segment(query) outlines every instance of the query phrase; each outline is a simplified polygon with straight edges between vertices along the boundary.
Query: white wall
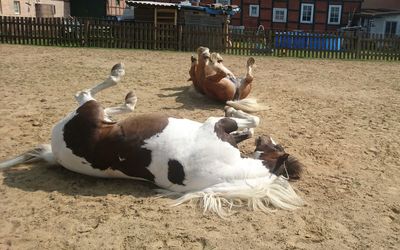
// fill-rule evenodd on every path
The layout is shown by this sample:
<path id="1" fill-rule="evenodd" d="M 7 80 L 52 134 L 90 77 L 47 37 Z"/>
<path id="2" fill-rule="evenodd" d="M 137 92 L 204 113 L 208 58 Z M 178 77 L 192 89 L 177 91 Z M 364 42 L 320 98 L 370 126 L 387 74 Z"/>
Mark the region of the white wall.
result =
<path id="1" fill-rule="evenodd" d="M 396 35 L 400 35 L 400 14 L 398 15 L 391 15 L 379 17 L 375 17 L 374 20 L 374 24 L 372 28 L 371 26 L 370 33 L 375 34 L 385 34 L 385 25 L 387 21 L 392 21 L 397 22 L 397 26 Z"/>
<path id="2" fill-rule="evenodd" d="M 20 4 L 20 14 L 16 14 L 14 10 L 14 0 L 0 0 L 1 7 L 1 11 L 0 15 L 9 16 L 33 17 L 36 15 L 35 10 L 35 3 L 42 4 L 49 4 L 54 5 L 56 10 L 55 17 L 61 17 L 68 16 L 70 12 L 70 5 L 69 0 L 17 0 Z"/>

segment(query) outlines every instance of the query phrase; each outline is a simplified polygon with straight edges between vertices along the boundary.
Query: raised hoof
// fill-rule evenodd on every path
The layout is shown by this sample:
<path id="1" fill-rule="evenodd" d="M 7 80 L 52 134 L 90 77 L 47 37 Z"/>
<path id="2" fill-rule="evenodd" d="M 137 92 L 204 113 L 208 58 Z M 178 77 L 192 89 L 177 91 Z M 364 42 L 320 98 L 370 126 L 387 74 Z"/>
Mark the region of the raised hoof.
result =
<path id="1" fill-rule="evenodd" d="M 229 106 L 225 106 L 224 109 L 225 113 L 225 117 L 233 117 L 233 115 L 236 111 L 236 109 L 233 109 L 235 108 Z"/>
<path id="2" fill-rule="evenodd" d="M 200 58 L 201 55 L 204 59 L 206 59 L 210 58 L 210 53 L 209 48 L 205 47 L 199 47 L 197 50 L 197 52 Z"/>
<path id="3" fill-rule="evenodd" d="M 191 57 L 191 61 L 192 63 L 197 62 L 197 58 L 196 57 L 192 55 Z"/>
<path id="4" fill-rule="evenodd" d="M 116 64 L 112 67 L 111 72 L 111 76 L 120 77 L 121 77 L 125 75 L 125 71 L 124 67 L 125 68 L 123 63 L 120 63 Z"/>
<path id="5" fill-rule="evenodd" d="M 131 91 L 126 95 L 125 99 L 125 103 L 128 104 L 132 104 L 136 102 L 137 100 L 137 96 Z"/>
<path id="6" fill-rule="evenodd" d="M 222 57 L 219 53 L 215 53 L 215 52 L 211 54 L 210 60 L 214 63 L 221 63 L 223 62 L 223 58 Z"/>
<path id="7" fill-rule="evenodd" d="M 247 64 L 248 68 L 249 66 L 253 66 L 255 63 L 255 59 L 252 57 L 251 57 L 247 60 Z"/>

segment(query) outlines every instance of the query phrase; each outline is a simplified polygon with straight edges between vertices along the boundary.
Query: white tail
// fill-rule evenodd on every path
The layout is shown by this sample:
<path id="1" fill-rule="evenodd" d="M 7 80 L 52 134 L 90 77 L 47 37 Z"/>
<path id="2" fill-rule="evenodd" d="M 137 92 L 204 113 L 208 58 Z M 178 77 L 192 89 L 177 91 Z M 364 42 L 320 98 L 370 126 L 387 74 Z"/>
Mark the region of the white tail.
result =
<path id="1" fill-rule="evenodd" d="M 2 170 L 16 166 L 20 164 L 27 164 L 36 162 L 43 161 L 49 164 L 57 164 L 57 163 L 52 152 L 51 146 L 47 144 L 45 144 L 38 146 L 38 147 L 18 156 L 13 158 L 12 159 L 0 162 L 0 170 Z"/>
<path id="2" fill-rule="evenodd" d="M 233 213 L 232 208 L 246 206 L 253 210 L 260 210 L 264 212 L 269 212 L 273 211 L 270 207 L 288 210 L 293 210 L 304 205 L 303 201 L 295 192 L 288 182 L 284 177 L 270 176 L 272 177 L 267 177 L 243 180 L 238 180 L 231 182 L 222 183 L 205 189 L 200 191 L 187 193 L 175 200 L 173 205 L 176 206 L 191 200 L 198 201 L 204 212 L 211 211 L 216 213 L 221 217 L 225 217 L 230 215 Z M 158 190 L 165 195 L 179 195 L 179 193 L 170 192 L 165 190 Z"/>
<path id="3" fill-rule="evenodd" d="M 257 100 L 253 98 L 245 98 L 245 99 L 234 101 L 227 101 L 226 103 L 227 105 L 239 110 L 250 113 L 261 111 L 266 109 L 268 108 L 264 106 L 257 103 Z"/>

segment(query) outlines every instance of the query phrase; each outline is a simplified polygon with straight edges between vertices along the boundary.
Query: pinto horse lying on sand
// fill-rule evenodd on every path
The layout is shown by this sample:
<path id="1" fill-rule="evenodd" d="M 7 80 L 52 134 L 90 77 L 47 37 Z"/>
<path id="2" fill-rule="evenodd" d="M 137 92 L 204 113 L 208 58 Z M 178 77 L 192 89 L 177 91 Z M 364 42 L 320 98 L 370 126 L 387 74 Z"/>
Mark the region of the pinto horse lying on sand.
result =
<path id="1" fill-rule="evenodd" d="M 228 69 L 224 66 L 222 57 L 217 53 L 210 53 L 209 49 L 205 47 L 199 47 L 197 50 L 198 58 L 191 56 L 191 67 L 189 71 L 190 79 L 193 84 L 194 89 L 198 92 L 210 98 L 224 103 L 235 108 L 248 112 L 255 112 L 260 110 L 263 108 L 253 99 L 247 98 L 252 88 L 253 74 L 253 68 L 255 63 L 255 59 L 251 57 L 248 60 L 246 66 L 246 74 L 244 78 L 238 78 Z"/>
<path id="2" fill-rule="evenodd" d="M 94 98 L 95 94 L 118 83 L 125 72 L 122 64 L 117 64 L 112 68 L 111 75 L 103 82 L 92 88 L 78 92 L 75 96 L 79 107 L 56 124 L 52 131 L 51 145 L 44 145 L 10 160 L 0 163 L 0 169 L 6 169 L 19 164 L 43 161 L 53 164 L 59 164 L 68 169 L 82 174 L 99 177 L 140 179 L 150 181 L 162 188 L 168 194 L 180 196 L 174 204 L 180 204 L 189 200 L 199 200 L 205 211 L 213 211 L 222 216 L 227 215 L 227 207 L 242 204 L 246 204 L 254 209 L 269 210 L 268 205 L 284 209 L 293 209 L 303 204 L 290 185 L 286 177 L 298 179 L 302 166 L 294 157 L 288 155 L 281 146 L 277 145 L 269 138 L 258 138 L 256 145 L 255 158 L 243 158 L 236 144 L 253 136 L 253 130 L 259 123 L 258 117 L 227 107 L 225 117 L 212 117 L 203 123 L 185 119 L 179 119 L 159 114 L 149 114 L 133 116 L 118 122 L 112 121 L 111 116 L 134 111 L 137 99 L 130 91 L 121 106 L 103 109 Z"/>

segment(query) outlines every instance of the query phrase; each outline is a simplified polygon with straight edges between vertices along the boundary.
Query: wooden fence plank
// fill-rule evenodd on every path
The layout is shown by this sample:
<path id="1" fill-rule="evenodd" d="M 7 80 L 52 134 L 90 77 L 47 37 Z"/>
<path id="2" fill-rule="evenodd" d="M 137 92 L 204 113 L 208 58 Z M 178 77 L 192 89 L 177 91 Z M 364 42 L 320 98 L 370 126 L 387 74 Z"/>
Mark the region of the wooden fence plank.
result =
<path id="1" fill-rule="evenodd" d="M 35 18 L 0 16 L 0 43 L 66 46 L 80 47 L 84 46 L 108 48 L 127 48 L 188 51 L 194 52 L 198 46 L 208 46 L 213 51 L 245 56 L 267 55 L 291 57 L 323 58 L 328 59 L 347 59 L 400 61 L 400 37 L 390 35 L 373 35 L 360 32 L 337 32 L 315 33 L 293 32 L 266 30 L 259 30 L 248 28 L 241 30 L 228 30 L 228 34 L 220 28 L 199 26 L 159 24 L 155 26 L 151 23 L 140 23 L 122 22 L 89 18 Z"/>

